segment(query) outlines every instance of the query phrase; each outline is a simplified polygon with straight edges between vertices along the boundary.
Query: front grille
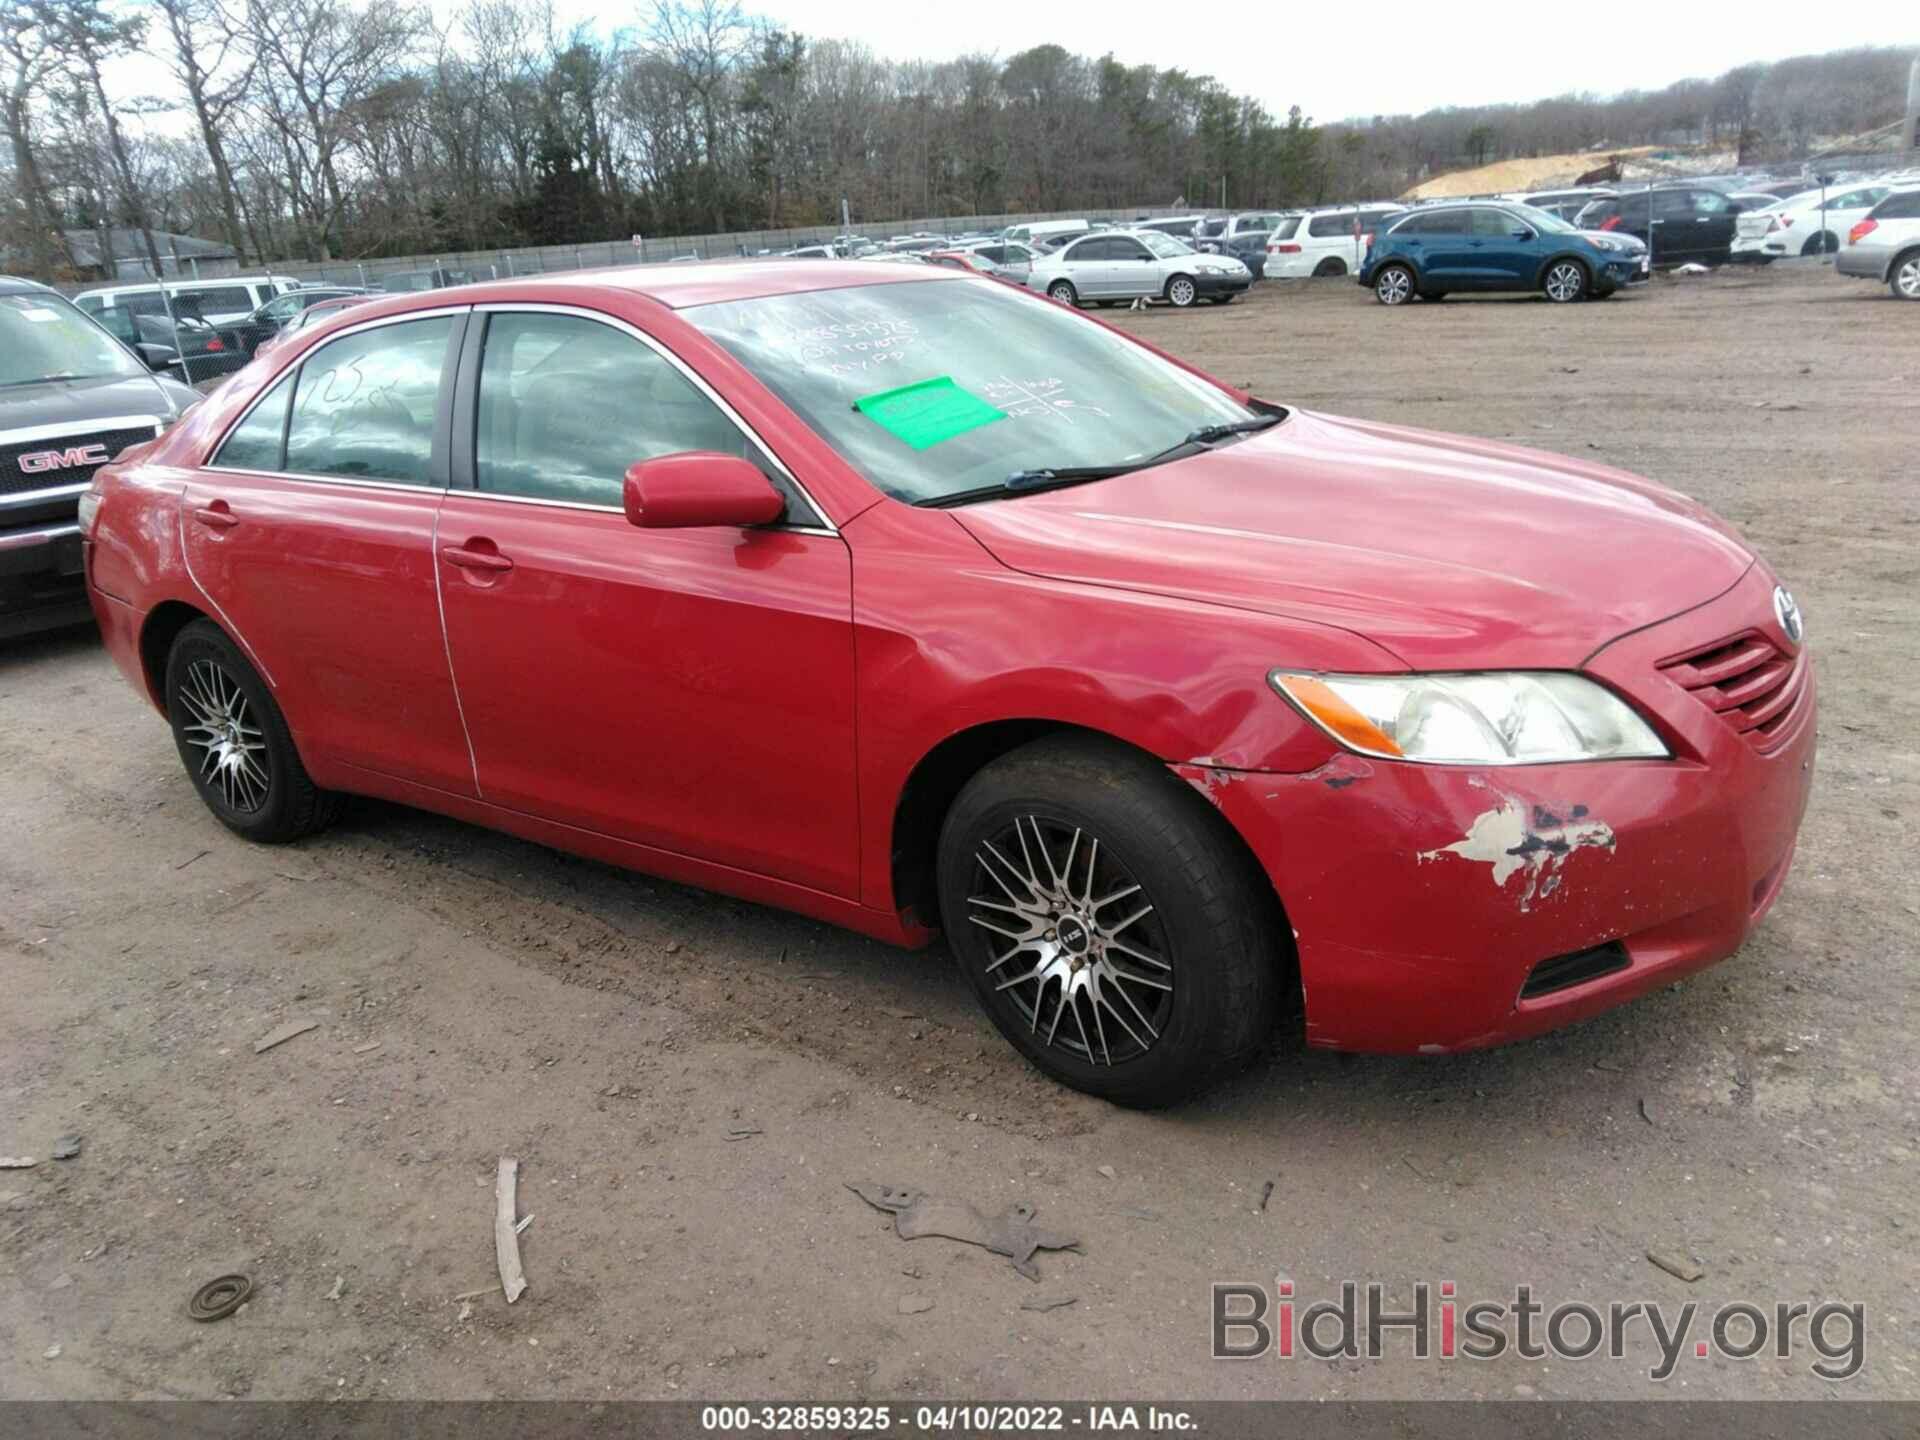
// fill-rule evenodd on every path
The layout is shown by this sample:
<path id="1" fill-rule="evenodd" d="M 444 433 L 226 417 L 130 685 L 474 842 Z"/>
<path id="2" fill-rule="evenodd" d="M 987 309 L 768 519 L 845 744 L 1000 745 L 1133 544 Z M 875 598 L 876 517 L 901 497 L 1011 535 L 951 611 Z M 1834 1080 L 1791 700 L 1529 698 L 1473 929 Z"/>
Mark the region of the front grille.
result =
<path id="1" fill-rule="evenodd" d="M 63 452 L 75 447 L 100 445 L 109 459 L 128 447 L 155 438 L 156 426 L 149 424 L 136 427 L 95 431 L 78 430 L 52 438 L 0 444 L 0 497 L 50 488 L 82 484 L 90 480 L 98 465 L 89 465 L 28 472 L 21 468 L 20 459 L 23 455 L 49 451 Z"/>
<path id="2" fill-rule="evenodd" d="M 1790 657 L 1758 631 L 1750 631 L 1661 663 L 1661 671 L 1713 711 L 1763 753 L 1777 747 L 1783 741 L 1806 690 L 1808 661 L 1805 649 Z"/>
<path id="3" fill-rule="evenodd" d="M 1626 968 L 1630 962 L 1623 945 L 1616 941 L 1581 951 L 1555 957 L 1540 963 L 1530 972 L 1520 991 L 1520 998 L 1524 1000 L 1572 987 Z"/>

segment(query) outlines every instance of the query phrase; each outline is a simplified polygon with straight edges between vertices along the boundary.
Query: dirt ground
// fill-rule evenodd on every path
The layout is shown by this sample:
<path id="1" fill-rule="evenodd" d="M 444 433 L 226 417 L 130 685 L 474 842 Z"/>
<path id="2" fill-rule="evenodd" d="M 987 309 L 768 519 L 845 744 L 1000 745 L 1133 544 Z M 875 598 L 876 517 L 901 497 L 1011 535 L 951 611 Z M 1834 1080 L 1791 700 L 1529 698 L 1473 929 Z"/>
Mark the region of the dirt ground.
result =
<path id="1" fill-rule="evenodd" d="M 1119 314 L 1119 322 L 1272 399 L 1596 456 L 1688 490 L 1739 523 L 1793 587 L 1807 616 L 1824 696 L 1818 781 L 1794 873 L 1763 931 L 1723 967 L 1577 1029 L 1486 1054 L 1426 1059 L 1349 1058 L 1278 1045 L 1252 1073 L 1186 1110 L 1129 1114 L 1042 1081 L 987 1027 L 939 948 L 918 955 L 385 804 L 355 803 L 338 829 L 294 849 L 252 848 L 218 827 L 193 796 L 163 724 L 130 693 L 88 632 L 11 644 L 0 660 L 0 1153 L 40 1159 L 0 1174 L 0 1394 L 9 1397 L 1015 1397 L 1920 1396 L 1915 1270 L 1920 1010 L 1915 994 L 1919 533 L 1920 309 L 1811 264 L 1656 283 L 1602 304 L 1457 299 L 1386 312 L 1350 283 L 1269 284 L 1230 308 Z M 1416 1281 L 1558 1300 L 1861 1301 L 1866 1367 L 1845 1385 L 1812 1377 L 1808 1358 L 1694 1359 L 1656 1386 L 1644 1338 L 1627 1361 L 1416 1362 L 1403 1342 L 1383 1360 L 1210 1361 L 1210 1281 L 1273 1282 L 1284 1271 L 1306 1300 L 1377 1279 L 1404 1306 Z M 1037 1286 L 985 1251 L 932 1238 L 904 1243 L 844 1182 L 907 1183 L 995 1210 L 1022 1197 L 1084 1249 L 1040 1256 Z M 492 1286 L 494 1166 L 519 1156 L 528 1293 L 510 1309 Z M 184 1302 L 204 1280 L 247 1272 L 255 1296 L 236 1319 L 190 1324 Z M 1690 1284 L 1648 1263 L 1648 1249 L 1694 1255 L 1705 1274 Z M 298 1017 L 320 1027 L 262 1055 L 250 1042 Z M 85 1137 L 77 1158 L 46 1158 L 63 1133 Z"/>

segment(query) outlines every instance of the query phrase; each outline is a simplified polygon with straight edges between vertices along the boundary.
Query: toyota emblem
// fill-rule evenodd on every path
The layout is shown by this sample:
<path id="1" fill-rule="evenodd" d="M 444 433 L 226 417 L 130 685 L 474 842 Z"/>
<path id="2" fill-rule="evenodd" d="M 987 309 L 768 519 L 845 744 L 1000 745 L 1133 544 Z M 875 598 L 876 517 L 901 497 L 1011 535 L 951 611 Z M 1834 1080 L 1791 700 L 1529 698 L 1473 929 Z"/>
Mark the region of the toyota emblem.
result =
<path id="1" fill-rule="evenodd" d="M 1777 618 L 1788 639 L 1797 646 L 1801 643 L 1803 635 L 1803 622 L 1800 610 L 1792 595 L 1783 587 L 1776 586 L 1773 595 L 1773 603 Z"/>

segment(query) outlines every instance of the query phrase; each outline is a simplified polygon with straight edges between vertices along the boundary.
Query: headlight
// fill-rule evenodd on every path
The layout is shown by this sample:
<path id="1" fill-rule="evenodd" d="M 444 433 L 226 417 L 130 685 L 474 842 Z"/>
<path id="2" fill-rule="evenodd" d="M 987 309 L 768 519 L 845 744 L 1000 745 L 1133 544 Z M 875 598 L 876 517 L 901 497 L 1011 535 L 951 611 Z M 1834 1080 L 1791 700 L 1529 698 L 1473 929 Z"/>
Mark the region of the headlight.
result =
<path id="1" fill-rule="evenodd" d="M 1625 251 L 1628 247 L 1614 240 L 1607 238 L 1593 238 L 1592 243 L 1600 250 L 1617 253 Z"/>
<path id="2" fill-rule="evenodd" d="M 1608 690 L 1581 675 L 1555 671 L 1345 676 L 1274 671 L 1268 676 L 1273 688 L 1340 744 L 1366 755 L 1437 764 L 1506 765 L 1625 758 L 1667 758 L 1671 753 L 1640 716 Z"/>

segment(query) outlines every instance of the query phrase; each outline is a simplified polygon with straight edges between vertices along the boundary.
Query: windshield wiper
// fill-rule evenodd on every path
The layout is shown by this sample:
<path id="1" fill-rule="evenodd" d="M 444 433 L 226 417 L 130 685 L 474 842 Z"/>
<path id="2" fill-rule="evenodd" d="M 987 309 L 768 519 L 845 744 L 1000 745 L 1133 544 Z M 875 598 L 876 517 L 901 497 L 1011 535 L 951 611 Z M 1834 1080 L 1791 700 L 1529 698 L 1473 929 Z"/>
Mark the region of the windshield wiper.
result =
<path id="1" fill-rule="evenodd" d="M 1209 445 L 1237 435 L 1259 432 L 1281 422 L 1285 415 L 1269 414 L 1242 421 L 1201 426 L 1167 449 L 1136 460 L 1104 465 L 1087 465 L 1029 469 L 1013 472 L 998 484 L 979 487 L 917 502 L 921 507 L 942 508 L 1008 495 L 1056 488 L 1119 476 L 1160 464 L 1177 457 L 1193 447 Z"/>
<path id="2" fill-rule="evenodd" d="M 1278 424 L 1285 418 L 1283 414 L 1263 414 L 1247 420 L 1228 423 L 1219 423 L 1198 428 L 1187 435 L 1183 444 L 1209 444 L 1232 436 L 1259 432 Z"/>

